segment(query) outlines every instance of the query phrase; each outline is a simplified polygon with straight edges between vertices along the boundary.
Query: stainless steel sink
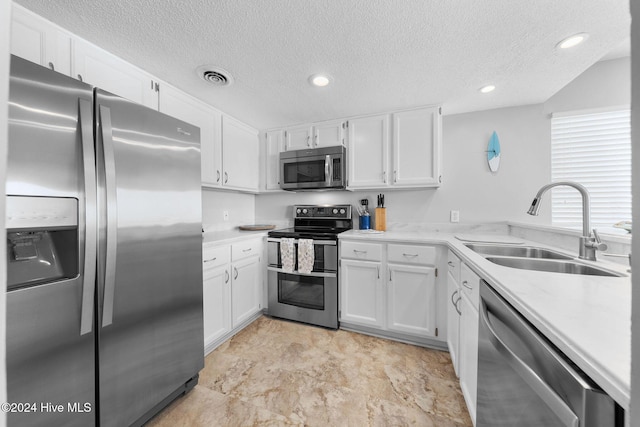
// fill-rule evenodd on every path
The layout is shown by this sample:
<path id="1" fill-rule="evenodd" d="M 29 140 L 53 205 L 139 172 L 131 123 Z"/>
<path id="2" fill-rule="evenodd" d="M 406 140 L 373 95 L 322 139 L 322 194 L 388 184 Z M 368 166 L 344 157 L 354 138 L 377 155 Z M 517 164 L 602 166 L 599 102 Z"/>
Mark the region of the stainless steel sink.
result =
<path id="1" fill-rule="evenodd" d="M 573 257 L 551 250 L 537 247 L 525 246 L 514 246 L 485 244 L 466 244 L 467 247 L 480 254 L 484 255 L 507 256 L 527 258 L 557 259 L 562 260 L 568 260 L 573 259 Z"/>
<path id="2" fill-rule="evenodd" d="M 618 273 L 589 265 L 571 261 L 554 260 L 548 259 L 525 258 L 489 256 L 486 259 L 496 264 L 508 267 L 530 270 L 550 272 L 573 274 L 590 275 L 614 277 L 622 277 L 623 275 Z"/>

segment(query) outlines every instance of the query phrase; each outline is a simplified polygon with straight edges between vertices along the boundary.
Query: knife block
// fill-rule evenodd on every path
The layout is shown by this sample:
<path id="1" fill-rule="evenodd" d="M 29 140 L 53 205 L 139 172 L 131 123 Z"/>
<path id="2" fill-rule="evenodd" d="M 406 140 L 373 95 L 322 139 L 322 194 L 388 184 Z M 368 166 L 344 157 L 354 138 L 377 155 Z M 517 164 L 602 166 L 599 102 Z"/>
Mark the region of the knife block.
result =
<path id="1" fill-rule="evenodd" d="M 375 230 L 382 231 L 386 231 L 386 208 L 375 208 Z"/>

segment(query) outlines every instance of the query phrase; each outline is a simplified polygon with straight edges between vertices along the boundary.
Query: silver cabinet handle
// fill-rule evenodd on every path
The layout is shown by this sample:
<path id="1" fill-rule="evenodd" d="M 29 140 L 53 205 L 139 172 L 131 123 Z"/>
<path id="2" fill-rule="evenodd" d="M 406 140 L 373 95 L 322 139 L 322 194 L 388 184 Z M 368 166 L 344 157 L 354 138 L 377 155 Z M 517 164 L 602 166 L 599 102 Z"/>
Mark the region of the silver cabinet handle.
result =
<path id="1" fill-rule="evenodd" d="M 455 265 L 452 261 L 448 261 L 447 264 L 452 267 L 455 267 Z"/>
<path id="2" fill-rule="evenodd" d="M 317 130 L 314 136 L 314 146 L 317 146 L 318 144 L 318 140 L 319 134 L 318 136 L 318 132 Z"/>
<path id="3" fill-rule="evenodd" d="M 481 300 L 481 310 L 480 315 L 481 323 L 480 330 L 482 335 L 482 325 L 488 331 L 489 341 L 506 360 L 507 362 L 518 374 L 535 392 L 559 418 L 565 426 L 579 427 L 579 419 L 566 404 L 544 380 L 513 352 L 499 336 L 493 328 L 488 317 L 488 309 L 484 300 Z"/>
<path id="4" fill-rule="evenodd" d="M 230 276 L 228 270 L 225 269 L 225 283 L 228 283 L 230 278 Z"/>
<path id="5" fill-rule="evenodd" d="M 77 76 L 78 80 L 82 82 L 83 80 L 83 78 L 81 74 L 77 74 Z"/>
<path id="6" fill-rule="evenodd" d="M 99 106 L 99 115 L 102 140 L 102 147 L 104 159 L 105 186 L 106 194 L 106 248 L 105 253 L 103 311 L 102 327 L 105 327 L 113 323 L 113 311 L 115 288 L 115 278 L 117 242 L 117 193 L 115 173 L 115 157 L 113 143 L 112 127 L 109 107 Z"/>
<path id="7" fill-rule="evenodd" d="M 460 296 L 456 299 L 455 304 L 455 308 L 459 315 L 462 315 L 462 312 L 459 307 L 458 304 L 461 300 L 463 298 Z"/>
<path id="8" fill-rule="evenodd" d="M 455 290 L 452 294 L 451 296 L 451 300 L 452 304 L 459 315 L 461 315 L 462 314 L 459 308 L 458 309 L 458 304 L 461 299 L 461 298 L 459 295 L 457 299 L 454 295 L 459 294 L 459 290 Z"/>
<path id="9" fill-rule="evenodd" d="M 455 298 L 456 294 L 460 293 L 458 292 L 460 291 L 456 289 L 452 294 L 451 297 L 451 301 L 454 306 L 456 305 Z"/>
<path id="10" fill-rule="evenodd" d="M 238 277 L 239 272 L 238 271 L 236 267 L 234 267 L 234 279 L 235 281 Z"/>
<path id="11" fill-rule="evenodd" d="M 81 310 L 80 336 L 92 331 L 94 308 L 94 293 L 96 270 L 97 220 L 96 216 L 97 202 L 96 173 L 93 140 L 92 111 L 92 106 L 90 101 L 83 99 L 79 99 L 79 118 L 81 143 L 83 161 L 85 202 L 84 209 L 85 216 L 84 261 Z M 49 64 L 53 71 L 53 63 Z"/>
<path id="12" fill-rule="evenodd" d="M 398 171 L 394 170 L 394 183 L 398 182 L 397 181 L 397 172 Z"/>
<path id="13" fill-rule="evenodd" d="M 403 256 L 406 257 L 410 257 L 412 258 L 417 257 L 420 255 L 418 254 L 411 254 L 403 253 Z"/>
<path id="14" fill-rule="evenodd" d="M 309 134 L 307 137 L 307 146 L 310 147 L 311 147 L 310 136 Z"/>
<path id="15" fill-rule="evenodd" d="M 470 290 L 473 290 L 473 287 L 467 283 L 469 282 L 465 280 L 465 281 L 462 282 L 462 285 L 466 288 Z"/>
<path id="16" fill-rule="evenodd" d="M 225 176 L 224 183 L 226 184 L 228 181 L 228 173 L 226 172 L 224 172 L 224 178 Z"/>
<path id="17" fill-rule="evenodd" d="M 385 183 L 387 183 L 386 175 L 386 171 L 383 171 L 383 183 L 387 184 Z"/>
<path id="18" fill-rule="evenodd" d="M 220 175 L 220 170 L 217 170 L 216 173 L 217 173 L 217 177 L 216 181 L 217 183 L 220 182 L 221 174 Z"/>
<path id="19" fill-rule="evenodd" d="M 251 248 L 246 248 L 248 249 L 243 249 L 242 252 L 245 253 L 249 252 L 253 249 Z"/>
<path id="20" fill-rule="evenodd" d="M 204 260 L 204 263 L 215 261 L 217 258 L 218 257 L 215 257 L 210 259 Z"/>
<path id="21" fill-rule="evenodd" d="M 392 279 L 392 270 L 389 270 L 389 280 L 391 283 Z"/>
<path id="22" fill-rule="evenodd" d="M 361 253 L 365 254 L 368 252 L 365 250 L 359 250 L 353 249 L 353 252 L 356 253 Z"/>
<path id="23" fill-rule="evenodd" d="M 53 71 L 55 71 L 55 68 L 53 63 L 51 62 L 48 63 L 49 68 Z"/>
<path id="24" fill-rule="evenodd" d="M 380 269 L 379 265 L 376 266 L 377 270 L 377 278 L 380 279 Z"/>

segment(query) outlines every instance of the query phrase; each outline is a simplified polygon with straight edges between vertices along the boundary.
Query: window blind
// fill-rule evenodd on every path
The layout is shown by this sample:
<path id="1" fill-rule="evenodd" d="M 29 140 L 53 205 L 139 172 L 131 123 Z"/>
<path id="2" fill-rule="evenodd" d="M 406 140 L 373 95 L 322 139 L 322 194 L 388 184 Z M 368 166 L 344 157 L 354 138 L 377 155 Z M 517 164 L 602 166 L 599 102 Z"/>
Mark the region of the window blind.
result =
<path id="1" fill-rule="evenodd" d="M 613 111 L 554 116 L 551 121 L 551 165 L 552 181 L 572 180 L 582 184 L 588 189 L 591 197 L 591 227 L 610 227 L 615 223 L 621 221 L 631 221 L 631 156 L 630 109 L 620 109 Z M 582 228 L 582 204 L 580 195 L 576 190 L 569 187 L 562 186 L 552 189 L 552 224 L 560 227 Z"/>

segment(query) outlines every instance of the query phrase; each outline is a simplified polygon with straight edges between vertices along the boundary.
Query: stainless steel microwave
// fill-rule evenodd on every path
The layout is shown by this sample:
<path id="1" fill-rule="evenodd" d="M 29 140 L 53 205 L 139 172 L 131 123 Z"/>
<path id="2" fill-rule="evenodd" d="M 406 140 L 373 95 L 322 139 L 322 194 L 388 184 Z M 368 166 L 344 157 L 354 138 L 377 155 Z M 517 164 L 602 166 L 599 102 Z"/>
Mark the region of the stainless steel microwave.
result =
<path id="1" fill-rule="evenodd" d="M 291 191 L 328 190 L 344 189 L 346 185 L 346 150 L 344 146 L 329 147 L 280 152 L 280 185 L 282 189 Z"/>

